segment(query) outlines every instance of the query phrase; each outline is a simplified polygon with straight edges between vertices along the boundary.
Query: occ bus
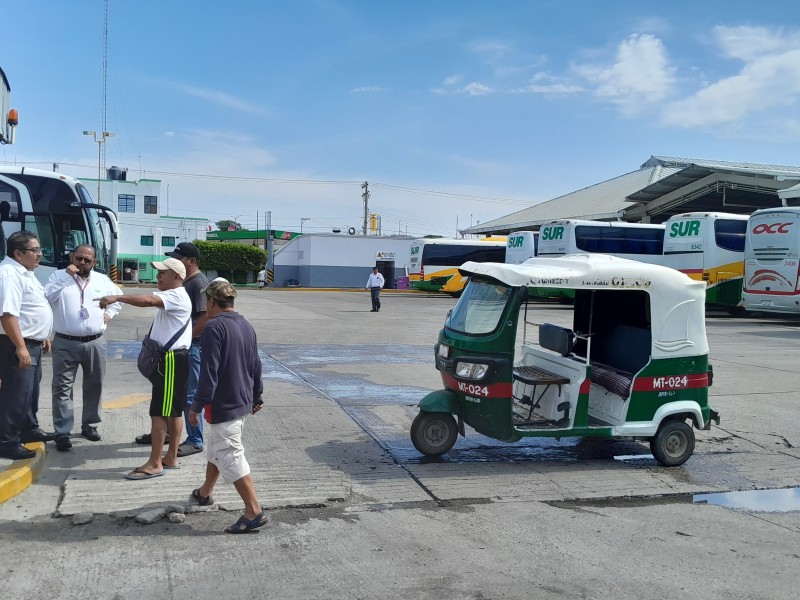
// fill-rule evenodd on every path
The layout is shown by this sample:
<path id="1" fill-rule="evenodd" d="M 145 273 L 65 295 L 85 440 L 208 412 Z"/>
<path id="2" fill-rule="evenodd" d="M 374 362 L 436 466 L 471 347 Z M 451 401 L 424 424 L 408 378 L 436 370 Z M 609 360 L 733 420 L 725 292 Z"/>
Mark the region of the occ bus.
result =
<path id="1" fill-rule="evenodd" d="M 742 281 L 747 215 L 710 212 L 694 212 L 675 215 L 665 222 L 663 264 L 685 273 L 692 279 L 706 282 L 706 305 L 719 306 L 734 311 L 742 304 Z"/>
<path id="2" fill-rule="evenodd" d="M 410 251 L 409 284 L 411 288 L 429 291 L 442 291 L 443 286 L 454 276 L 458 274 L 458 267 L 467 261 L 480 262 L 505 262 L 506 237 L 499 236 L 477 239 L 453 239 L 441 238 L 419 239 L 412 242 Z M 463 287 L 463 283 L 459 289 L 450 292 L 457 293 Z"/>
<path id="3" fill-rule="evenodd" d="M 747 235 L 745 248 L 743 301 L 745 310 L 800 314 L 800 208 L 780 207 L 759 210 L 752 213 L 747 223 Z"/>
<path id="4" fill-rule="evenodd" d="M 4 257 L 6 253 L 6 238 L 16 231 L 27 230 L 37 235 L 43 252 L 39 266 L 34 273 L 44 284 L 55 270 L 65 268 L 69 263 L 69 253 L 81 244 L 87 243 L 95 247 L 97 262 L 95 269 L 109 275 L 112 266 L 116 268 L 117 236 L 118 231 L 116 215 L 111 209 L 94 203 L 86 187 L 77 180 L 60 173 L 22 167 L 0 165 L 0 256 Z"/>

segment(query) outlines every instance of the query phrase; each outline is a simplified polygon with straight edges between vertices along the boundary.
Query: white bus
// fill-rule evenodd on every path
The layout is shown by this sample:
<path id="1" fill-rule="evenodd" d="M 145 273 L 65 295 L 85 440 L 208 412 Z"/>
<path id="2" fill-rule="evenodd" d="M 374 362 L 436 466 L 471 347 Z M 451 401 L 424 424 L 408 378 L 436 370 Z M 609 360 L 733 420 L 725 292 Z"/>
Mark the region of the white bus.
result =
<path id="1" fill-rule="evenodd" d="M 792 207 L 777 207 L 755 211 L 750 217 L 747 223 L 747 232 L 744 256 L 744 276 L 743 301 L 745 310 L 800 314 L 800 208 Z"/>
<path id="2" fill-rule="evenodd" d="M 664 223 L 665 227 L 662 264 L 685 273 L 692 279 L 706 282 L 706 305 L 722 307 L 732 311 L 740 310 L 742 302 L 742 277 L 744 266 L 744 254 L 747 220 L 747 215 L 711 212 L 691 212 L 673 216 Z"/>
<path id="3" fill-rule="evenodd" d="M 16 231 L 27 230 L 37 235 L 43 251 L 39 266 L 34 273 L 45 284 L 53 270 L 65 268 L 69 263 L 69 253 L 81 244 L 88 243 L 95 248 L 97 260 L 96 269 L 115 279 L 118 229 L 116 215 L 111 209 L 94 203 L 86 187 L 77 180 L 61 173 L 16 166 L 0 166 L 0 258 L 6 255 L 6 238 Z"/>
<path id="4" fill-rule="evenodd" d="M 537 256 L 538 250 L 538 242 L 539 232 L 533 231 L 517 231 L 509 234 L 506 250 L 505 262 L 509 264 L 521 264 L 530 258 Z"/>
<path id="5" fill-rule="evenodd" d="M 458 267 L 467 261 L 480 262 L 504 262 L 507 240 L 505 236 L 474 239 L 427 238 L 414 240 L 411 244 L 410 255 L 410 262 L 408 270 L 410 288 L 429 291 L 441 291 L 451 278 L 458 273 Z M 463 283 L 458 289 L 448 290 L 452 293 L 458 293 L 463 287 Z"/>
<path id="6" fill-rule="evenodd" d="M 654 264 L 660 263 L 662 253 L 665 226 L 661 224 L 650 224 L 619 222 L 607 222 L 569 219 L 552 221 L 539 227 L 538 256 L 549 257 L 578 253 L 602 253 Z"/>

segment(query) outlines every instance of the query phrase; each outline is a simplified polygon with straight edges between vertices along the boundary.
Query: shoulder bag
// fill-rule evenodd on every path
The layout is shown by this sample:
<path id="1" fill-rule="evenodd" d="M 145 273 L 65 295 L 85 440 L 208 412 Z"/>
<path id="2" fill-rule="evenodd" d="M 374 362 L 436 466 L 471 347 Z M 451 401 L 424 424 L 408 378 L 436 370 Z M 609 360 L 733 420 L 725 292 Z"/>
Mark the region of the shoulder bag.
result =
<path id="1" fill-rule="evenodd" d="M 159 342 L 152 339 L 149 334 L 152 330 L 152 325 L 150 331 L 143 339 L 137 362 L 138 369 L 143 376 L 150 380 L 154 377 L 158 369 L 158 365 L 166 353 L 182 334 L 191 321 L 191 317 L 164 346 Z"/>

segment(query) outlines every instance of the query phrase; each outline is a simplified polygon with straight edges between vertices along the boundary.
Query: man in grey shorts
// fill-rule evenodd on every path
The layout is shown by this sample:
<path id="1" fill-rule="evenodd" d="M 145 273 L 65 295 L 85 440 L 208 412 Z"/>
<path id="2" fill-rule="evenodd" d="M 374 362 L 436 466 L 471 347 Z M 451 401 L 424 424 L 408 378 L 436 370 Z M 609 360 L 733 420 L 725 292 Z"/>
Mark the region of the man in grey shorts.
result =
<path id="1" fill-rule="evenodd" d="M 208 426 L 205 433 L 205 443 L 208 460 L 204 484 L 192 492 L 193 498 L 201 505 L 213 504 L 212 491 L 220 475 L 227 484 L 232 482 L 245 504 L 245 511 L 237 522 L 224 530 L 229 533 L 245 533 L 265 525 L 267 519 L 258 501 L 242 443 L 243 426 L 246 415 L 257 412 L 263 403 L 262 365 L 259 356 L 255 331 L 242 315 L 234 311 L 234 302 L 237 292 L 229 282 L 217 279 L 203 290 L 206 296 L 206 308 L 209 319 L 203 331 L 201 346 L 201 361 L 199 382 L 189 413 L 189 420 L 195 426 L 199 425 L 200 413 L 204 410 Z"/>

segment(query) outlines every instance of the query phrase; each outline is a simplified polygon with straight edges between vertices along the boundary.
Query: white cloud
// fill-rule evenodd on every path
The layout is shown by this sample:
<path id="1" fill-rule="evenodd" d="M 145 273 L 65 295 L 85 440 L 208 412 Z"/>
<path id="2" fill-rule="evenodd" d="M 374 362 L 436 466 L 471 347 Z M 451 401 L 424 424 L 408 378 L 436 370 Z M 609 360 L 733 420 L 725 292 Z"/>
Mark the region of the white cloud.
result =
<path id="1" fill-rule="evenodd" d="M 238 111 L 254 114 L 266 114 L 269 112 L 262 106 L 256 105 L 219 91 L 200 88 L 176 83 L 172 85 L 180 91 L 188 95 L 196 97 L 207 101 L 234 109 Z"/>
<path id="2" fill-rule="evenodd" d="M 713 29 L 713 39 L 726 57 L 740 59 L 746 62 L 769 55 L 779 54 L 788 50 L 800 48 L 800 32 L 785 33 L 783 29 L 771 30 L 765 27 L 742 26 L 738 27 L 718 26 Z"/>
<path id="3" fill-rule="evenodd" d="M 800 98 L 800 33 L 785 34 L 782 30 L 774 31 L 758 27 L 717 27 L 714 31 L 715 41 L 725 56 L 742 60 L 745 64 L 737 74 L 708 84 L 692 96 L 669 105 L 664 111 L 663 119 L 666 124 L 690 127 L 740 123 L 745 119 L 777 109 L 794 106 Z M 791 110 L 785 118 L 794 117 L 795 110 Z"/>
<path id="4" fill-rule="evenodd" d="M 637 114 L 645 111 L 648 106 L 666 99 L 675 81 L 675 69 L 669 63 L 664 46 L 660 39 L 650 34 L 635 34 L 630 36 L 618 46 L 616 60 L 610 67 L 590 66 L 576 66 L 575 70 L 590 82 L 596 84 L 595 94 L 616 104 L 624 114 Z"/>
<path id="5" fill-rule="evenodd" d="M 579 93 L 587 91 L 582 87 L 575 84 L 565 83 L 557 78 L 552 77 L 545 72 L 540 71 L 534 74 L 529 85 L 513 90 L 512 93 L 526 94 L 525 93 L 548 95 L 565 95 Z"/>
<path id="6" fill-rule="evenodd" d="M 475 82 L 471 82 L 462 88 L 460 91 L 462 93 L 473 96 L 482 95 L 488 94 L 492 92 L 491 88 L 483 84 Z"/>
<path id="7" fill-rule="evenodd" d="M 463 79 L 463 75 L 453 75 L 448 77 L 443 81 L 443 85 L 447 86 L 451 86 L 456 85 Z"/>
<path id="8" fill-rule="evenodd" d="M 351 93 L 374 93 L 386 91 L 385 89 L 377 86 L 364 86 L 352 89 L 351 88 Z"/>
<path id="9" fill-rule="evenodd" d="M 472 82 L 460 88 L 450 87 L 444 87 L 432 88 L 431 92 L 442 95 L 447 94 L 462 94 L 472 96 L 477 96 L 489 94 L 494 92 L 494 90 L 488 86 L 484 84 L 476 82 Z"/>

